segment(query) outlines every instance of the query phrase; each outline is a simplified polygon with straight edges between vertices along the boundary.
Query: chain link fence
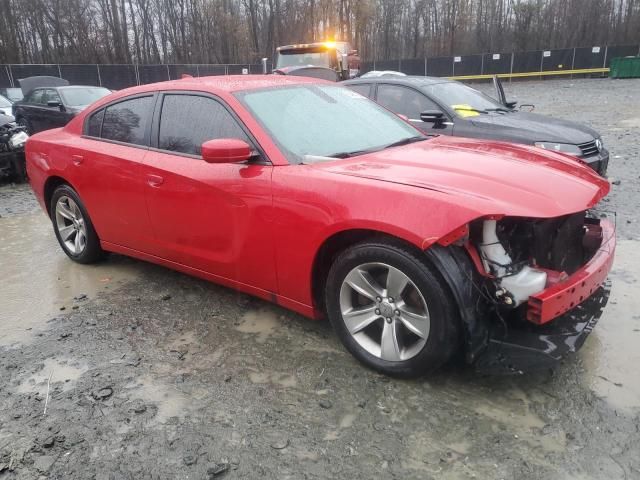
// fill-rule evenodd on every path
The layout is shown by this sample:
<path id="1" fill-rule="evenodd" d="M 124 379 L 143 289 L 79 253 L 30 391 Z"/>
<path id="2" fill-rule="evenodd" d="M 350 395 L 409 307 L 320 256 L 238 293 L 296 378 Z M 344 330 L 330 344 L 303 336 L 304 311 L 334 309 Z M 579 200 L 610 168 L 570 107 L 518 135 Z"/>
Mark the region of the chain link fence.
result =
<path id="1" fill-rule="evenodd" d="M 116 90 L 138 85 L 178 79 L 187 74 L 194 77 L 218 75 L 231 75 L 254 74 L 262 73 L 262 64 L 173 64 L 151 65 L 125 64 L 0 64 L 0 88 L 20 87 L 18 80 L 26 77 L 43 75 L 60 77 L 69 81 L 73 85 L 94 85 Z M 268 63 L 268 70 L 272 65 Z"/>
<path id="2" fill-rule="evenodd" d="M 424 75 L 440 77 L 468 77 L 499 74 L 508 75 L 545 73 L 566 71 L 566 73 L 583 70 L 608 68 L 612 58 L 640 55 L 640 45 L 616 45 L 516 52 L 489 53 L 485 54 L 362 62 L 362 73 L 373 70 L 391 70 L 413 75 Z M 262 64 L 164 64 L 160 65 L 114 64 L 0 64 L 0 88 L 19 87 L 18 79 L 40 75 L 47 75 L 61 77 L 76 85 L 99 85 L 115 90 L 137 85 L 177 79 L 186 74 L 196 77 L 216 75 L 262 74 Z M 273 65 L 269 62 L 268 66 L 269 72 Z"/>
<path id="3" fill-rule="evenodd" d="M 609 68 L 611 58 L 640 55 L 640 45 L 616 45 L 610 46 L 577 47 L 573 48 L 516 52 L 501 52 L 470 55 L 435 57 L 420 59 L 404 59 L 364 62 L 362 66 L 362 73 L 373 70 L 390 70 L 397 71 L 410 75 L 423 75 L 439 77 L 460 77 L 503 74 L 508 75 L 530 73 L 539 73 L 543 76 L 549 72 L 584 70 Z"/>

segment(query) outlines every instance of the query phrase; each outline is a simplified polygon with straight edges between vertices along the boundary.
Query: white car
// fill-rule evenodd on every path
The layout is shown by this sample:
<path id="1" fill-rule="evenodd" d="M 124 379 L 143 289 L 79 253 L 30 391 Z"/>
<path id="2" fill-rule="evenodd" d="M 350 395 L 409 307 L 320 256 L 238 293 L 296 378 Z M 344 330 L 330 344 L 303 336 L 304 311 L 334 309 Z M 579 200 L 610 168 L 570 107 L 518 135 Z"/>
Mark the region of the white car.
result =
<path id="1" fill-rule="evenodd" d="M 0 114 L 3 114 L 8 116 L 12 116 L 12 102 L 5 97 L 1 95 L 0 96 Z"/>

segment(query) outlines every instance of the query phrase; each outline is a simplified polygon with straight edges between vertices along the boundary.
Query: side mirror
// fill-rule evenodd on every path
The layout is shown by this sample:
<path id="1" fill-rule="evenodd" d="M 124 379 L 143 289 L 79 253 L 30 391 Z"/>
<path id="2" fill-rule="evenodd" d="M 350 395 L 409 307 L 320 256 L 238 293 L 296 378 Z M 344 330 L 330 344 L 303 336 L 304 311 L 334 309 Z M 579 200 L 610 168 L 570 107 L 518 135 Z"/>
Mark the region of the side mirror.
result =
<path id="1" fill-rule="evenodd" d="M 201 154 L 203 159 L 208 163 L 235 163 L 245 161 L 251 157 L 252 153 L 251 147 L 244 140 L 229 138 L 211 140 L 204 142 L 201 147 Z"/>
<path id="2" fill-rule="evenodd" d="M 505 107 L 510 108 L 508 109 L 513 109 L 517 106 L 518 102 L 515 100 L 505 100 L 505 104 L 504 102 Z"/>
<path id="3" fill-rule="evenodd" d="M 50 107 L 61 107 L 61 103 L 59 101 L 55 100 L 51 100 L 47 102 L 47 106 Z"/>
<path id="4" fill-rule="evenodd" d="M 438 123 L 444 121 L 445 117 L 443 112 L 439 110 L 428 110 L 421 113 L 420 117 L 423 122 Z"/>

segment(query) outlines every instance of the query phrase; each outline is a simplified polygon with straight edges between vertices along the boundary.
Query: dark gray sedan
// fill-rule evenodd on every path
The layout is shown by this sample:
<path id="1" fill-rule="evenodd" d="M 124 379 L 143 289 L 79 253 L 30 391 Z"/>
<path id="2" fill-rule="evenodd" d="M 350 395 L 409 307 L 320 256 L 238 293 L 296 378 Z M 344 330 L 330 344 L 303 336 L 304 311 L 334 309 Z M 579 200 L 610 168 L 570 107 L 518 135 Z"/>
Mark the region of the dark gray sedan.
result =
<path id="1" fill-rule="evenodd" d="M 411 123 L 426 134 L 441 134 L 504 141 L 531 145 L 576 156 L 600 174 L 605 176 L 610 154 L 604 147 L 599 134 L 589 127 L 576 123 L 527 112 L 515 110 L 515 102 L 507 102 L 502 94 L 502 103 L 477 90 L 458 82 L 434 77 L 384 75 L 375 77 L 356 79 L 343 82 L 349 88 L 372 99 L 392 111 L 408 118 Z"/>

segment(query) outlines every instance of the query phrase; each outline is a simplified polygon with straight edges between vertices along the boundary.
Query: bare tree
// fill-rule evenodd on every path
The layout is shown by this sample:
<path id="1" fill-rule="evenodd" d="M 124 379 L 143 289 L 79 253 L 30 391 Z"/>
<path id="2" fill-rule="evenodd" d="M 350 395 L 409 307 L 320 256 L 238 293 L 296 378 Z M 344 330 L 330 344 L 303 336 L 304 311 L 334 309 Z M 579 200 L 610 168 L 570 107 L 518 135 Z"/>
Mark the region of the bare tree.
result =
<path id="1" fill-rule="evenodd" d="M 363 59 L 419 58 L 430 56 L 612 44 L 640 44 L 640 0 L 0 0 L 0 63 L 179 63 L 254 62 L 263 56 L 271 57 L 278 45 L 334 38 L 351 41 L 360 51 Z"/>

